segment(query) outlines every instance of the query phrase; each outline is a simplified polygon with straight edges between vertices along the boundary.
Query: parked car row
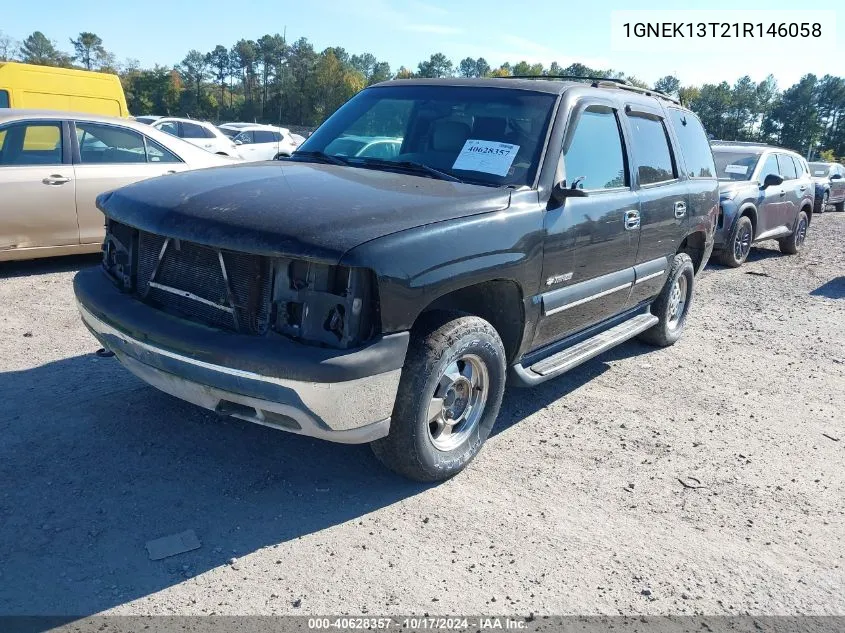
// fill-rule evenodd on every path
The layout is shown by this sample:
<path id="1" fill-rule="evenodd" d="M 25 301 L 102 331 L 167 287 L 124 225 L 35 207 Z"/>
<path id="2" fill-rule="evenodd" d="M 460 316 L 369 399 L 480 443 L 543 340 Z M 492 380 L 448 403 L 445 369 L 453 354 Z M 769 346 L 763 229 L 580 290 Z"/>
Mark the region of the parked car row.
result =
<path id="1" fill-rule="evenodd" d="M 148 124 L 164 132 L 171 134 L 210 152 L 240 158 L 248 162 L 270 160 L 290 156 L 301 142 L 301 137 L 296 137 L 286 128 L 250 123 L 226 123 L 216 126 L 211 123 L 182 118 L 146 115 L 134 117 L 137 121 Z"/>
<path id="2" fill-rule="evenodd" d="M 845 212 L 845 166 L 835 163 L 814 162 L 809 164 L 813 181 L 815 186 L 816 212 L 823 212 L 832 204 L 837 212 Z"/>

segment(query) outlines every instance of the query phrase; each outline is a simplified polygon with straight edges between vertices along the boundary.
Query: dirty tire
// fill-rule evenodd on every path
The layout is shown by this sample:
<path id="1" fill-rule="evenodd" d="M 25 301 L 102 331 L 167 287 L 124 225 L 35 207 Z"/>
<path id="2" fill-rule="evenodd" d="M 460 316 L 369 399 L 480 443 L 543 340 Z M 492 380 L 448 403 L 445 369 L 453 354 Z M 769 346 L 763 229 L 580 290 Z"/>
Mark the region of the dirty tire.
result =
<path id="1" fill-rule="evenodd" d="M 805 211 L 801 211 L 796 219 L 793 231 L 789 236 L 778 240 L 780 251 L 785 254 L 793 255 L 798 253 L 803 246 L 809 222 L 807 215 Z"/>
<path id="2" fill-rule="evenodd" d="M 500 337 L 491 324 L 478 317 L 445 312 L 436 312 L 425 316 L 412 332 L 391 421 L 389 435 L 370 444 L 373 452 L 382 463 L 395 472 L 417 481 L 430 482 L 448 479 L 464 469 L 477 454 L 490 433 L 500 409 L 506 378 L 506 356 Z M 468 434 L 459 444 L 446 451 L 435 444 L 444 438 L 435 439 L 430 418 L 433 401 L 449 381 L 445 374 L 463 358 L 473 358 L 472 363 L 484 363 L 480 376 L 486 369 L 486 397 L 475 423 L 464 428 Z M 469 388 L 469 393 L 484 393 L 481 388 Z"/>
<path id="3" fill-rule="evenodd" d="M 674 256 L 668 278 L 661 292 L 651 307 L 651 312 L 660 319 L 653 327 L 639 335 L 639 340 L 655 346 L 666 347 L 674 344 L 682 335 L 692 302 L 695 272 L 691 258 L 686 253 L 681 253 Z M 682 304 L 675 300 L 678 295 Z"/>
<path id="4" fill-rule="evenodd" d="M 834 207 L 837 212 L 845 212 L 845 201 L 841 201 L 843 202 L 835 203 Z"/>
<path id="5" fill-rule="evenodd" d="M 815 201 L 814 209 L 814 213 L 823 213 L 828 205 L 829 199 L 829 192 L 825 191 L 820 199 Z"/>
<path id="6" fill-rule="evenodd" d="M 725 266 L 735 268 L 740 266 L 746 259 L 750 250 L 753 239 L 753 224 L 748 216 L 743 216 L 737 219 L 729 240 L 724 249 L 718 254 L 718 261 Z M 748 240 L 747 244 L 745 243 L 746 235 Z"/>

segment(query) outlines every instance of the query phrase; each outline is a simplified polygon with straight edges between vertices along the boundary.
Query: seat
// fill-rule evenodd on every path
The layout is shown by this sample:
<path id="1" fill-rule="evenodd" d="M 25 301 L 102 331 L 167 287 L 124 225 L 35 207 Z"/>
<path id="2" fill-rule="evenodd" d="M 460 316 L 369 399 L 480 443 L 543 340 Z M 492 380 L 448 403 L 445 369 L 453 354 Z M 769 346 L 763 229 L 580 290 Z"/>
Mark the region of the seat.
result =
<path id="1" fill-rule="evenodd" d="M 464 122 L 449 120 L 439 120 L 434 123 L 432 129 L 430 143 L 430 149 L 435 152 L 448 153 L 454 154 L 462 149 L 466 141 L 470 136 L 470 126 Z"/>
<path id="2" fill-rule="evenodd" d="M 501 117 L 476 117 L 473 124 L 472 133 L 472 138 L 482 140 L 497 141 L 501 142 L 505 140 L 505 136 L 507 124 L 506 119 Z"/>

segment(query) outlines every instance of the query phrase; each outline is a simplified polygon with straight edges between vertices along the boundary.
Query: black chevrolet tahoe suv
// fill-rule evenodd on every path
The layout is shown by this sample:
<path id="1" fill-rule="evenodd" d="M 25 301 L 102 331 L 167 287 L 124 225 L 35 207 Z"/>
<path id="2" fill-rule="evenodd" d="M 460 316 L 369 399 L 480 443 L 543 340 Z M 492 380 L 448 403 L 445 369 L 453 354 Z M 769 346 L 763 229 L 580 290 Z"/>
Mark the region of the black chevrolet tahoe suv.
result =
<path id="1" fill-rule="evenodd" d="M 719 191 L 711 149 L 697 116 L 666 97 L 617 82 L 519 79 L 393 81 L 369 87 L 342 106 L 287 160 L 180 173 L 128 186 L 98 198 L 108 226 L 102 267 L 77 273 L 74 289 L 84 323 L 127 369 L 159 389 L 219 413 L 305 435 L 346 443 L 370 442 L 378 459 L 399 473 L 425 482 L 444 479 L 463 469 L 479 451 L 497 419 L 508 373 L 512 382 L 526 387 L 549 380 L 633 336 L 662 347 L 679 339 L 691 305 L 695 276 L 712 254 Z"/>

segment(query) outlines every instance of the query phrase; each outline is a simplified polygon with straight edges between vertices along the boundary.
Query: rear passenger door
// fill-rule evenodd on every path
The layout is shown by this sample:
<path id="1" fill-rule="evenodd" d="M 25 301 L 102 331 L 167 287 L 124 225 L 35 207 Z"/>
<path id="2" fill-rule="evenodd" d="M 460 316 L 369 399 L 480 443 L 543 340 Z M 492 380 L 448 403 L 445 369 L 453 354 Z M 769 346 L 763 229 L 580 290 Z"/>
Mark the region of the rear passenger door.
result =
<path id="1" fill-rule="evenodd" d="M 845 168 L 835 164 L 831 169 L 830 180 L 830 191 L 829 198 L 832 203 L 836 202 L 837 203 L 845 199 Z"/>
<path id="2" fill-rule="evenodd" d="M 178 157 L 137 131 L 117 125 L 78 121 L 73 124 L 76 143 L 74 149 L 74 170 L 76 181 L 76 205 L 81 243 L 95 243 L 103 240 L 104 234 L 104 216 L 96 206 L 96 198 L 99 194 L 140 180 L 181 170 L 184 166 Z"/>
<path id="3" fill-rule="evenodd" d="M 635 304 L 659 294 L 669 270 L 669 258 L 673 257 L 687 232 L 689 207 L 688 184 L 681 174 L 666 122 L 660 109 L 638 104 L 627 108 L 625 119 L 630 132 L 633 167 L 632 171 L 637 188 L 640 206 L 640 240 L 635 262 L 638 278 L 631 296 L 631 304 Z"/>
<path id="4" fill-rule="evenodd" d="M 74 245 L 79 243 L 74 193 L 76 184 L 71 163 L 68 124 L 61 121 L 38 120 L 14 122 L 0 127 L 0 240 L 0 250 L 34 247 Z"/>
<path id="5" fill-rule="evenodd" d="M 563 204 L 551 202 L 544 219 L 546 233 L 542 282 L 545 292 L 541 295 L 543 316 L 535 331 L 534 347 L 540 347 L 614 316 L 624 310 L 634 278 L 633 265 L 639 243 L 638 204 L 637 194 L 632 190 L 625 140 L 615 102 L 593 99 L 578 103 L 568 122 L 556 180 L 584 190 L 586 197 L 568 197 Z"/>

